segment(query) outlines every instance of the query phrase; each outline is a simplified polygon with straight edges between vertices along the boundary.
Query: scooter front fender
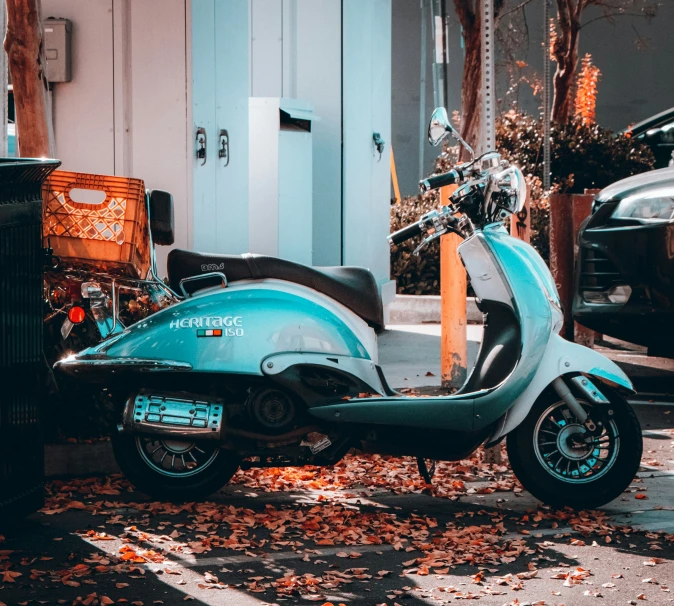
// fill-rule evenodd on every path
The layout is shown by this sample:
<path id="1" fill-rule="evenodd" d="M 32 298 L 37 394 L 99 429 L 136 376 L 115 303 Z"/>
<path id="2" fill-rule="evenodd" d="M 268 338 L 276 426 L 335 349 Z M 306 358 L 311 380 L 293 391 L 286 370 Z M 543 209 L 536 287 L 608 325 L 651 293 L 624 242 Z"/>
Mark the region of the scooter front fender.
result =
<path id="1" fill-rule="evenodd" d="M 558 335 L 553 334 L 537 371 L 532 381 L 507 412 L 487 443 L 493 443 L 513 430 L 524 420 L 540 395 L 557 377 L 571 373 L 580 373 L 596 379 L 613 387 L 634 393 L 633 385 L 627 376 L 618 365 L 601 354 L 589 348 L 567 341 Z"/>

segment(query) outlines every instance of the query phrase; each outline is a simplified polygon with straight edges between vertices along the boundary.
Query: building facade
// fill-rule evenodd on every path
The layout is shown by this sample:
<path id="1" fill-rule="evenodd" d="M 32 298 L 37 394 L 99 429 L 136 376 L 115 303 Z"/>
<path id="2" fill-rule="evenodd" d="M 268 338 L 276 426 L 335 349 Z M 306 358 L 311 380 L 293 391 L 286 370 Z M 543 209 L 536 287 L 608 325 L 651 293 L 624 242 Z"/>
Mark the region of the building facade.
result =
<path id="1" fill-rule="evenodd" d="M 275 219 L 262 200 L 251 204 L 250 164 L 265 161 L 250 154 L 252 126 L 249 117 L 251 98 L 294 99 L 311 109 L 311 155 L 281 157 L 281 170 L 311 171 L 311 219 L 306 228 L 313 265 L 356 265 L 371 268 L 381 286 L 385 301 L 392 299 L 395 288 L 389 277 L 389 251 L 386 239 L 389 229 L 390 183 L 389 146 L 391 138 L 391 0 L 208 0 L 42 0 L 43 17 L 66 18 L 72 23 L 72 79 L 52 86 L 54 125 L 57 154 L 66 170 L 131 176 L 144 179 L 147 186 L 173 192 L 177 228 L 176 246 L 209 252 L 230 253 L 255 252 L 250 235 Z M 381 158 L 372 139 L 375 132 L 387 143 Z M 160 266 L 168 252 L 159 250 Z"/>

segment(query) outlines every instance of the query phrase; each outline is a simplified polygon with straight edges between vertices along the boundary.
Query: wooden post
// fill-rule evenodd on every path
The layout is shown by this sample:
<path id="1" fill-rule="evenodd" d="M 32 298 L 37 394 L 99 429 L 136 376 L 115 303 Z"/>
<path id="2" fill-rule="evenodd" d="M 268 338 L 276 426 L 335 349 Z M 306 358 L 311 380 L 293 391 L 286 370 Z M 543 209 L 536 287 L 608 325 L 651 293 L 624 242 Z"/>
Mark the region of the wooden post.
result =
<path id="1" fill-rule="evenodd" d="M 600 189 L 586 189 L 584 194 L 574 194 L 572 204 L 573 235 L 575 264 L 577 263 L 578 255 L 578 236 L 581 226 L 585 219 L 591 215 L 592 204 L 595 194 L 599 193 Z M 579 344 L 590 347 L 602 339 L 602 335 L 574 321 L 574 341 Z"/>
<path id="2" fill-rule="evenodd" d="M 46 76 L 46 62 L 43 51 L 40 0 L 6 0 L 7 14 L 7 29 L 4 45 L 8 58 L 9 71 L 12 79 L 16 113 L 16 126 L 18 135 L 19 153 L 22 157 L 48 157 L 53 155 L 53 144 L 49 122 L 48 87 Z"/>
<path id="3" fill-rule="evenodd" d="M 564 325 L 561 331 L 561 336 L 568 340 L 573 341 L 573 322 L 571 310 L 573 290 L 574 252 L 574 239 L 572 213 L 572 194 L 552 194 L 550 198 L 550 268 L 558 289 L 564 313 Z"/>
<path id="4" fill-rule="evenodd" d="M 390 165 L 392 181 L 396 203 L 400 203 L 401 197 L 398 180 L 393 149 L 390 145 Z"/>
<path id="5" fill-rule="evenodd" d="M 440 238 L 440 281 L 441 303 L 441 371 L 442 387 L 450 389 L 459 389 L 465 381 L 467 376 L 467 341 L 466 312 L 467 279 L 464 267 L 457 252 L 457 247 L 463 240 L 456 234 L 446 234 Z M 440 191 L 440 200 L 446 200 L 457 187 L 442 187 Z"/>

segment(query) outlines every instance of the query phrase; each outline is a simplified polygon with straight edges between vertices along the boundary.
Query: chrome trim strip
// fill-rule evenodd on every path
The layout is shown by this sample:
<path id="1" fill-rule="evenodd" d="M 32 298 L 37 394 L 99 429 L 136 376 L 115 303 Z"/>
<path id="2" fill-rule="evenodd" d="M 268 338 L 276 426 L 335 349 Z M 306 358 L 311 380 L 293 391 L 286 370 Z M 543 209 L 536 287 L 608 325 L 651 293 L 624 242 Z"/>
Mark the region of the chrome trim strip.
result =
<path id="1" fill-rule="evenodd" d="M 98 358 L 83 358 L 71 356 L 57 361 L 54 367 L 65 371 L 75 371 L 91 369 L 118 368 L 122 369 L 135 368 L 142 372 L 165 371 L 189 371 L 193 369 L 192 365 L 186 362 L 171 360 L 145 359 L 143 358 L 112 358 L 108 357 Z"/>

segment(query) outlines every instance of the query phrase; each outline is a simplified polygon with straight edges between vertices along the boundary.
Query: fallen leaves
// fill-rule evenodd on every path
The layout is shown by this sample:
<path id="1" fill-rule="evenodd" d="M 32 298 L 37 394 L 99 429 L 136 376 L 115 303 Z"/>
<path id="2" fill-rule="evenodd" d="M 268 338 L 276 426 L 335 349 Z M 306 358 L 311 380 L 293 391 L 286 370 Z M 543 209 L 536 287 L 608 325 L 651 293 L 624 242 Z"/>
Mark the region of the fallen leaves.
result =
<path id="1" fill-rule="evenodd" d="M 563 586 L 568 587 L 580 584 L 585 580 L 591 576 L 591 571 L 580 567 L 575 567 L 577 568 L 566 571 L 558 571 L 549 578 L 555 579 L 564 579 Z"/>
<path id="2" fill-rule="evenodd" d="M 362 554 L 354 551 L 348 552 L 341 551 L 336 553 L 336 557 L 343 558 L 351 558 L 353 559 L 362 557 Z"/>
<path id="3" fill-rule="evenodd" d="M 463 494 L 478 493 L 487 494 L 499 491 L 510 491 L 520 487 L 507 465 L 488 464 L 483 462 L 481 450 L 470 459 L 457 462 L 437 462 L 433 483 L 430 489 L 419 475 L 416 460 L 411 457 L 396 458 L 378 455 L 348 455 L 333 467 L 318 467 L 254 469 L 238 472 L 231 482 L 242 484 L 257 491 L 271 492 L 303 490 L 340 490 L 360 488 L 383 489 L 400 494 L 429 491 L 435 496 L 454 500 Z M 468 489 L 464 483 L 478 480 L 489 480 L 488 484 L 478 489 Z"/>
<path id="4" fill-rule="evenodd" d="M 235 505 L 224 501 L 177 504 L 153 501 L 130 502 L 128 483 L 119 476 L 51 483 L 44 513 L 51 516 L 71 510 L 102 519 L 88 524 L 79 535 L 104 553 L 75 556 L 64 571 L 30 569 L 31 581 L 61 583 L 74 588 L 100 582 L 101 575 L 127 575 L 121 579 L 138 579 L 155 574 L 173 575 L 162 579 L 185 593 L 184 601 L 195 599 L 187 591 L 232 589 L 257 595 L 265 601 L 299 599 L 334 606 L 336 596 L 360 591 L 384 582 L 393 584 L 403 574 L 418 580 L 415 588 L 387 589 L 388 605 L 402 603 L 419 591 L 420 598 L 430 598 L 422 587 L 432 585 L 447 599 L 468 600 L 520 592 L 530 580 L 551 575 L 546 550 L 557 546 L 598 547 L 619 542 L 626 548 L 624 537 L 631 529 L 614 525 L 606 512 L 540 509 L 523 515 L 494 508 L 470 508 L 438 519 L 423 512 L 397 512 L 395 506 L 377 508 L 358 500 L 382 491 L 398 494 L 425 493 L 453 500 L 466 495 L 521 490 L 506 466 L 486 465 L 480 456 L 454 463 L 439 462 L 431 488 L 419 477 L 415 459 L 375 456 L 349 456 L 331 468 L 254 469 L 237 475 L 233 489 L 253 498 L 259 493 L 277 491 L 306 491 L 315 501 L 279 505 L 274 501 L 247 507 L 239 497 Z M 556 563 L 552 579 L 559 579 L 557 596 L 580 584 L 586 598 L 610 598 L 617 590 L 614 582 L 592 587 L 591 570 Z M 199 561 L 203 553 L 219 558 L 223 549 L 252 564 L 231 565 L 196 576 L 180 570 L 178 562 L 187 558 Z M 134 582 L 116 582 L 112 580 L 120 595 L 91 597 L 90 606 L 109 606 L 113 599 L 132 604 Z M 298 571 L 288 562 L 274 567 L 264 556 L 278 551 L 297 559 Z M 375 545 L 387 546 L 396 563 L 373 563 Z M 651 550 L 665 543 L 662 533 L 646 534 Z M 670 591 L 650 577 L 641 588 L 651 591 Z M 455 585 L 438 586 L 447 575 L 468 575 Z M 508 604 L 544 606 L 546 601 L 526 602 L 513 598 Z M 653 557 L 642 564 L 653 567 L 665 560 Z M 552 541 L 534 541 L 553 529 Z M 510 574 L 501 573 L 501 564 L 513 564 Z M 39 566 L 36 557 L 22 565 Z M 0 551 L 0 564 L 11 556 Z"/>
<path id="5" fill-rule="evenodd" d="M 3 572 L 2 581 L 4 583 L 16 583 L 15 579 L 23 575 L 19 572 L 14 571 L 6 570 Z"/>

